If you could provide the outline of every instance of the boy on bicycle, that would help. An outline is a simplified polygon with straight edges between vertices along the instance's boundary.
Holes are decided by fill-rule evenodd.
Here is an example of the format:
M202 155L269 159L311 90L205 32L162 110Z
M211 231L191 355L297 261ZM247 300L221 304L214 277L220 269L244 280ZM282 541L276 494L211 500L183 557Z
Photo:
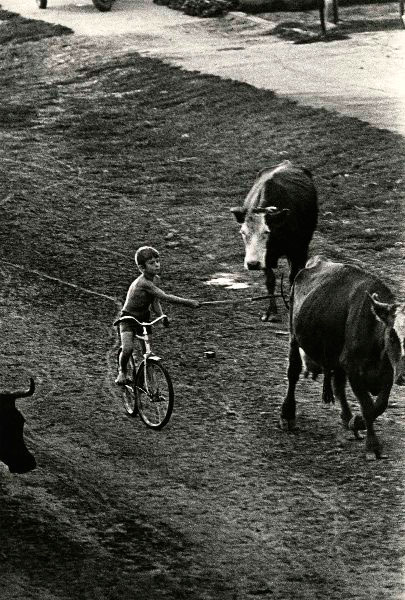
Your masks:
M135 262L141 274L133 281L128 290L125 302L120 316L134 316L138 321L145 322L151 321L150 309L154 310L157 316L164 314L159 300L181 304L195 308L201 306L198 301L166 293L159 287L161 281L159 276L160 268L160 256L157 250L149 246L142 246L135 252ZM142 328L135 323L125 321L119 323L122 350L119 360L119 371L115 383L119 385L125 385L127 364L133 350L135 334L142 335Z

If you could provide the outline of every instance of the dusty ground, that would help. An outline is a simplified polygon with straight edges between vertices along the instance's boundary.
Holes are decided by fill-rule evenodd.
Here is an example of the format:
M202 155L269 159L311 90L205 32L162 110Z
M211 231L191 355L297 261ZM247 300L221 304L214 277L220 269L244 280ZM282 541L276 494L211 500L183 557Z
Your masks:
M388 411L377 423L389 459L367 464L363 446L340 427L337 408L322 408L319 383L303 381L300 386L298 434L281 434L276 423L285 388L287 327L261 324L257 303L196 310L167 307L172 323L171 330L156 330L155 345L173 375L177 403L169 426L157 434L126 418L113 382L116 339L111 323L133 275L132 257L135 247L147 242L161 248L165 289L203 299L238 298L264 292L262 279L242 273L243 247L228 208L243 199L258 169L287 157L311 167L320 193L321 217L311 252L365 263L400 292L403 284L403 186L404 138L354 120L302 107L246 85L182 71L130 52L111 59L116 41L79 39L65 36L24 43L31 30L24 22L13 22L21 39L0 45L0 185L2 386L22 385L33 372L39 389L33 399L19 402L28 424L27 443L35 453L39 469L23 477L0 475L1 597L9 600L182 599L327 599L398 600L402 597L404 406L395 388ZM206 284L220 272L250 284L249 289L232 291ZM217 361L207 362L202 356L206 348L216 349ZM57 33L44 24L42 34Z

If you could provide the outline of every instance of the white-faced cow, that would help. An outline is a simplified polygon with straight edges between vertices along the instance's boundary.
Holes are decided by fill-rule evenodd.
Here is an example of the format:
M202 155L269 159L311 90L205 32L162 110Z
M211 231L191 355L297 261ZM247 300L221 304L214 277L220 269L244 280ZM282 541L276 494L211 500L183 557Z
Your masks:
M405 385L405 304L396 303L392 293L379 278L355 266L327 261L320 257L314 257L308 261L306 267L297 275L291 292L290 317L290 343L288 373L288 391L282 406L280 423L283 429L293 429L295 425L295 389L302 367L301 349L309 359L310 369L315 365L325 373L324 394L336 396L341 403L341 417L345 426L357 433L361 429L366 429L366 450L368 458L381 458L381 448L374 430L374 420L387 409L390 392L394 382L399 385ZM360 404L362 415L353 416L347 401L345 391L347 379Z
M36 467L36 462L34 457L28 450L25 444L23 437L24 418L15 406L16 399L32 395L35 389L34 381L31 377L30 388L26 391L0 392L0 461L4 462L12 473L17 473L22 474L30 471Z
M235 207L231 209L236 219L242 225L240 230L245 246L245 268L249 270L264 270L267 289L270 297L268 309L262 320L278 320L276 303L274 298L275 276L273 271L281 257L286 257L290 266L290 283L292 283L298 271L304 267L308 256L308 247L316 227L318 214L317 194L310 171L294 165L287 160L274 167L263 170L258 176L246 198L242 207Z

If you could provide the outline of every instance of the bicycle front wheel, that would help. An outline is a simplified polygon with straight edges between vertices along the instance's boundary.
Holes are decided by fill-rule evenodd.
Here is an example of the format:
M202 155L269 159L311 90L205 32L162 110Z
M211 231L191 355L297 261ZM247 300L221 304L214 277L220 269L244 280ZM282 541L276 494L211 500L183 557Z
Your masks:
M168 422L172 413L174 402L174 395L173 386L168 372L158 361L152 360L147 360L145 373L145 364L143 363L139 366L135 381L135 392L138 412L143 422L149 427L153 429L162 429Z

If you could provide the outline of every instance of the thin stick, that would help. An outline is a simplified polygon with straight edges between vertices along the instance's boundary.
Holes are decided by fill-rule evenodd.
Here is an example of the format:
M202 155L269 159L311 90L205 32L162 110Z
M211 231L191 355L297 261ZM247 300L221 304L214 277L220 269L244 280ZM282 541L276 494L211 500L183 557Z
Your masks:
M218 300L216 301L206 301L200 302L200 305L215 305L219 304L236 303L240 301L236 300Z
M204 301L199 304L204 305L211 305L222 304L231 303L235 304L241 302L248 302L266 299L270 298L272 296L266 295L264 296L253 297L237 299L222 300L208 301Z

